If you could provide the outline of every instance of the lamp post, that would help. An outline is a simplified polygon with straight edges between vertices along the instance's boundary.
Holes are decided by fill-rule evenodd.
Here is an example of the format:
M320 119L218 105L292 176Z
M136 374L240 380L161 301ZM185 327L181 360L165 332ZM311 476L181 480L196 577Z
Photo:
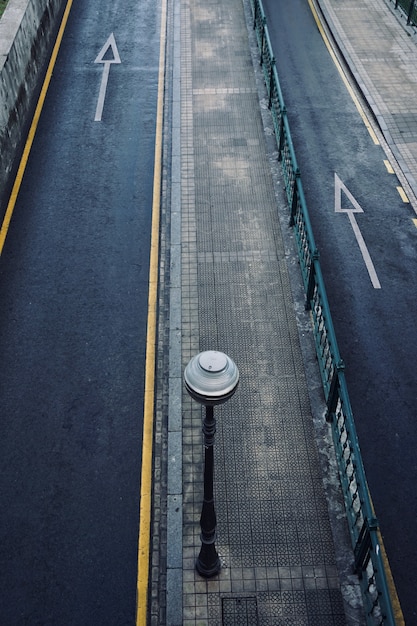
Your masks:
M214 460L213 449L216 426L214 415L214 406L225 402L233 395L236 390L239 380L239 371L232 359L222 352L214 351L206 351L198 354L191 359L185 369L184 374L185 387L192 398L205 406L205 417L203 421L203 428L205 453L204 466L204 496L200 521L202 545L196 563L196 569L203 577L210 577L216 575L219 571L221 566L219 557L215 547L216 531L216 517L214 504L213 485Z

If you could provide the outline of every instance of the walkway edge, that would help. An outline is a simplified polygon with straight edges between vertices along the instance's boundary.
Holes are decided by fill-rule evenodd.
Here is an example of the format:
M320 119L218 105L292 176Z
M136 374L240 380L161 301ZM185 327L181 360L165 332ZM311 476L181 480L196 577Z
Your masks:
M182 594L177 593L182 587L183 572L182 567L183 552L182 533L183 520L182 483L182 337L181 282L181 110L181 1L177 0L173 7L173 71L171 159L171 193L170 264L169 345L169 387L168 410L168 455L167 500L167 601L166 616L167 624L180 626L183 620L182 605Z
M140 490L140 507L138 553L137 602L136 622L138 626L146 623L150 552L151 499L152 493L152 462L155 371L157 298L158 286L159 242L162 152L163 111L164 91L167 0L162 0L161 11L160 36L160 50L157 105L153 195L150 259L148 305L148 322L146 344L144 405L143 439L142 448L142 465Z

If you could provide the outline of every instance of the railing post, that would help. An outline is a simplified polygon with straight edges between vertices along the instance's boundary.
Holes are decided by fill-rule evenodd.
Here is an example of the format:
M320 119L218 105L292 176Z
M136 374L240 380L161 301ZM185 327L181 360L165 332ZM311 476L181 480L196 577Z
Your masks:
M339 377L339 373L345 371L345 365L342 359L334 366L333 378L332 378L328 395L326 405L327 403L326 420L328 422L332 422L335 411L336 410L338 394L337 392L338 388Z
M354 571L361 579L362 573L366 568L370 557L371 544L372 546L371 537L371 532L378 530L378 520L374 517L369 519L365 518L358 538L354 550Z
M297 168L294 173L294 180L292 194L292 198L290 218L289 227L293 227L295 223L295 219L294 219L296 212L298 196L297 183L300 177L300 172L299 168Z
M265 31L266 19L265 16L262 20L261 42L260 47L260 66L264 65L263 64L263 51L264 47Z
M273 72L275 64L275 57L272 57L271 61L270 70L269 92L269 96L268 109L271 109L272 103L272 99L274 80L274 72Z
M305 311L311 309L311 301L314 290L315 280L315 262L319 260L320 256L318 249L316 248L313 252L311 256L311 261L309 271L309 276L306 294Z
M258 0L255 0L253 4L253 30L255 30L258 17L258 9L259 5L257 1Z
M280 121L280 126L279 137L277 138L278 148L278 162L281 161L282 157L282 153L284 141L284 117L286 114L286 108L285 106L281 109L280 114L281 112Z
M411 21L411 19L412 13L414 8L415 0L411 0L408 14L407 21L407 25L409 25Z

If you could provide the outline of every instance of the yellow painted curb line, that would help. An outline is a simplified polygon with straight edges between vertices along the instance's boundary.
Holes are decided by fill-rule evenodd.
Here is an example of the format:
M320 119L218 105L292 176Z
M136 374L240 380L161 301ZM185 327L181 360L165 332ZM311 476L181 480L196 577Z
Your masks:
M402 186L397 186L397 190L401 198L404 203L409 203L409 200L407 195Z

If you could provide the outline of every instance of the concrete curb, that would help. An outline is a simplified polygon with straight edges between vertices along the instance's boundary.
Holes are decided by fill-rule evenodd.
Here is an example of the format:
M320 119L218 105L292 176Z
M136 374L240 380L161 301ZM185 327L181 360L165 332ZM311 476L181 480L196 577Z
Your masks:
M57 22L64 4L64 0L10 0L0 21L0 103L0 152L1 156L0 179L0 187L3 191L8 179L16 153L16 149L22 138L23 130L27 121L32 96L36 87L40 72L44 63Z

